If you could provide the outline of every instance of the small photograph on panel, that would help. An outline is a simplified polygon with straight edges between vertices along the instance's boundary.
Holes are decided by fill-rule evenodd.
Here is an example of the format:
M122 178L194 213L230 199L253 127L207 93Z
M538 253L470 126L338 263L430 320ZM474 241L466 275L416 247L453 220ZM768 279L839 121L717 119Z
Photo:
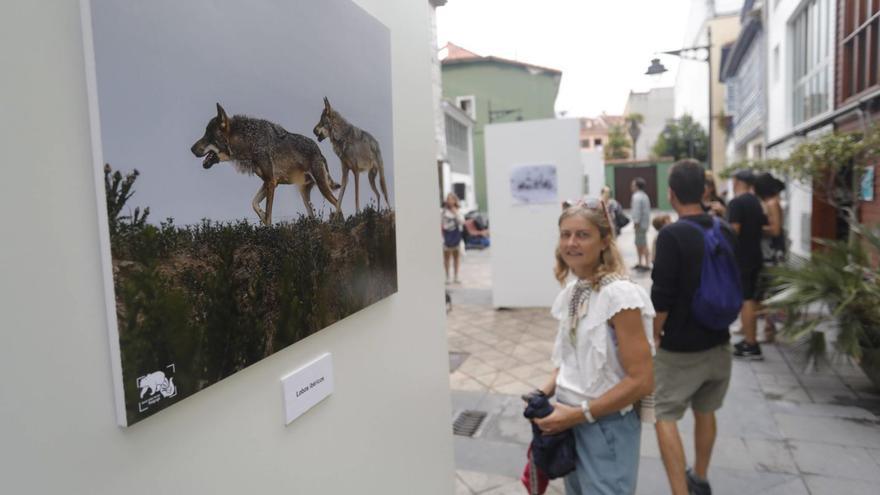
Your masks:
M121 425L131 425L397 292L397 283L390 33L388 28L350 0L258 0L247 2L217 2L213 0L82 0L95 150L95 170L102 222L108 227L103 242L118 419Z
M510 190L514 205L557 203L558 195L556 165L521 165L510 168Z

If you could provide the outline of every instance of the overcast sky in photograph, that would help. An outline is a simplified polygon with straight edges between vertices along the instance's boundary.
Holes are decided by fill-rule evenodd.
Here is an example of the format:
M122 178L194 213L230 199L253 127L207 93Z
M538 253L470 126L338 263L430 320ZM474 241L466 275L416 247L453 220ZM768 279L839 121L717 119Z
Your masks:
M613 2L593 0L450 0L446 5L437 9L438 44L441 48L449 41L483 56L493 55L561 70L563 74L556 106L556 112L567 112L567 116L596 116L604 111L610 114L622 114L630 90L643 91L658 86L673 86L678 62L676 57L662 55L661 60L670 71L657 79L644 74L656 52L683 48L691 0L617 0Z

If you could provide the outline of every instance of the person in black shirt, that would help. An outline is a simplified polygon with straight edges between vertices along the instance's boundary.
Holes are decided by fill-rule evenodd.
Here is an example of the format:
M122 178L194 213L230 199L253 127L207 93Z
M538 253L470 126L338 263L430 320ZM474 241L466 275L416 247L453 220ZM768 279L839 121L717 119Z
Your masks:
M704 242L702 231L687 222L679 221L661 228L657 238L651 298L655 308L654 337L659 346L655 356L656 433L663 461L673 494L710 493L707 473L716 434L715 411L721 407L729 383L732 361L727 330L708 329L699 324L691 314L691 303L700 284ZM681 218L692 220L707 228L713 225L713 217L704 212L701 202L705 184L703 167L695 160L681 160L674 165L669 174L669 191L670 203ZM693 411L695 422L695 457L694 470L686 469L686 461L677 423L689 406ZM719 220L723 234L731 245L736 246L735 233L723 220Z
M757 342L757 291L760 274L763 264L761 244L763 233L763 226L767 224L767 219L760 201L751 191L755 178L751 170L740 170L734 174L733 188L736 196L728 205L728 221L737 234L738 242L737 259L742 279L743 297L744 301L740 317L744 336L744 340L734 346L734 356L758 360L763 359L760 346Z

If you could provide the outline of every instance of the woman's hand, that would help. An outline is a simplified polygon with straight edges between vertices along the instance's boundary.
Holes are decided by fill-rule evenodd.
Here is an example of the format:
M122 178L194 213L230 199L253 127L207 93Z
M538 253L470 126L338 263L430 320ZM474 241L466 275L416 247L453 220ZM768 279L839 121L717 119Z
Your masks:
M565 431L580 423L586 421L581 408L570 406L556 402L554 411L549 415L543 418L536 418L532 420L545 435L554 435Z

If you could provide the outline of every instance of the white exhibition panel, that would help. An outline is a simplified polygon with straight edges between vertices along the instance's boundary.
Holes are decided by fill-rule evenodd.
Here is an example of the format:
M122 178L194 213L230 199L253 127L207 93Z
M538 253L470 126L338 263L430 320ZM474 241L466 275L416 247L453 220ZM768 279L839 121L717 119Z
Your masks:
M0 80L0 142L4 151L4 177L0 184L0 214L7 234L0 246L0 323L5 341L0 348L0 440L0 476L5 494L140 494L165 493L257 494L449 493L453 492L453 455L440 252L406 240L437 238L437 224L423 220L436 217L436 167L399 167L395 171L397 216L399 293L269 357L165 411L125 430L116 425L107 318L105 308L79 2L40 2L13 0L0 6L0 60L5 74ZM356 0L391 30L394 154L399 163L434 163L430 66L428 4L406 0ZM328 352L333 354L334 392L286 427L279 379ZM206 39L227 34L230 26L212 26L193 20L193 29L205 31Z
M560 288L553 275L554 254L558 236L557 222L561 209L561 200L581 198L585 163L579 145L579 121L575 119L529 121L489 125L485 128L487 185L491 236L492 299L494 307L550 307ZM511 173L525 166L537 166L554 165L556 170L557 200L548 203L520 204L511 192Z

